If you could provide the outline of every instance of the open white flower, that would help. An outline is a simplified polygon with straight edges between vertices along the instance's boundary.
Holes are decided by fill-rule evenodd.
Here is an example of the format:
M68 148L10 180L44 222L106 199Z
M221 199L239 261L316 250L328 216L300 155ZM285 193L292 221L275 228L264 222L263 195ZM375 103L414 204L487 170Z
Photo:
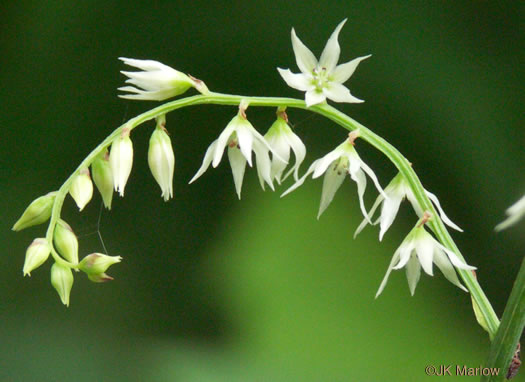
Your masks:
M516 223L525 216L525 195L505 211L508 216L507 219L502 222L495 227L496 231L500 231L507 228L512 225Z
M318 217L322 214L331 202L336 192L341 185L347 174L357 183L359 200L361 210L366 219L370 220L364 204L363 197L367 182L365 173L371 178L378 191L386 197L372 169L361 160L353 145L353 141L357 135L352 136L323 157L313 162L308 170L295 184L282 194L283 197L303 184L308 175L313 173L312 178L315 179L325 173Z
M157 61L151 60L143 60L120 57L119 59L123 61L126 65L133 66L144 71L136 72L120 71L129 78L125 82L135 86L127 86L118 88L118 90L131 93L129 94L119 95L120 98L140 100L164 100L181 94L187 91L190 87L195 86L195 82L187 75Z
M419 218L423 217L423 212L416 198L403 175L399 172L384 190L387 197L386 199L381 193L377 198L368 215L372 217L378 207L382 204L381 215L372 223L373 225L380 224L379 240L381 241L384 235L394 221L402 201L407 198L413 207ZM435 194L425 190L426 195L434 204L438 211L443 222L452 228L461 232L464 231L449 219L443 210ZM365 218L354 233L354 239L370 221Z
M288 120L285 111L279 111L277 120L272 125L264 137L270 146L277 155L272 155L271 166L271 179L276 180L279 185L283 179L284 181L293 171L295 180L298 180L298 174L299 168L305 157L306 153L306 148L300 138L295 134L287 123ZM288 163L290 156L290 151L294 152L296 162L290 169L283 178L282 175Z
M449 281L463 290L469 292L460 282L455 271L454 267L466 270L473 270L477 268L465 264L453 251L446 248L436 240L425 230L424 225L418 225L408 234L400 246L395 252L386 274L376 294L376 298L381 294L388 280L389 275L393 269L397 270L406 267L406 274L411 295L414 295L415 289L420 277L421 267L428 275L433 276L433 262L440 269L443 274Z
M295 89L306 92L305 99L306 105L310 106L318 104L324 101L328 98L336 102L358 103L363 101L351 95L349 89L342 85L345 82L351 77L360 62L371 56L369 55L357 58L341 65L337 65L340 53L340 47L338 41L338 35L346 20L345 18L336 28L329 39L322 53L319 62L315 57L311 51L305 46L297 36L293 27L291 33L292 44L298 68L302 73L296 74L287 69L278 68L279 73L288 85Z
M210 164L215 168L220 164L226 145L228 148L228 156L233 175L235 185L237 194L240 200L241 191L246 164L247 162L252 168L252 150L256 156L257 170L262 187L264 190L264 182L268 183L271 189L274 190L270 171L271 167L269 152L272 150L262 135L255 130L244 114L245 106L240 106L239 114L234 117L220 135L208 148L206 152L201 166L189 183L193 182L201 176L208 168Z

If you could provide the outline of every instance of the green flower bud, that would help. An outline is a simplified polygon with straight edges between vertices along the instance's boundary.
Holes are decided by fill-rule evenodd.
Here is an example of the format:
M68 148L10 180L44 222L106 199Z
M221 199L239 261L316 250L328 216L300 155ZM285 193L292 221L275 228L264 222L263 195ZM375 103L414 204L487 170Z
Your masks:
M88 168L83 168L85 169L80 170L78 174L74 179L69 190L70 195L72 196L81 212L92 198L93 190L93 185L91 181L89 170Z
M32 243L27 249L23 268L23 272L24 276L28 275L31 276L30 272L42 265L46 261L49 256L50 252L50 246L45 238L36 238Z
M12 228L12 230L17 231L36 225L41 224L45 222L50 218L52 209L56 195L56 192L51 192L34 200L26 209L22 215L15 224Z
M73 274L70 268L61 265L55 262L51 268L51 283L58 293L60 297L63 304L69 307L70 293L73 285L74 279Z
M170 197L173 197L173 178L175 163L175 158L170 138L169 137L164 126L165 122L165 118L163 114L161 117L157 118L157 126L150 138L148 156L148 163L151 171L154 177L161 189L164 201L168 201Z
M119 256L108 256L103 254L97 253L93 253L83 258L78 267L81 271L85 272L90 280L94 282L103 282L113 280L113 278L104 273L112 265L119 262L123 259Z
M74 264L78 264L78 242L77 238L72 229L71 226L61 219L60 219L57 224L55 228L54 235L54 242L55 246L58 251L65 259Z
M109 154L107 148L102 154L95 159L91 166L92 170L92 174L93 180L96 186L102 197L105 206L109 211L111 208L112 199L113 191L113 177L110 164L109 163Z

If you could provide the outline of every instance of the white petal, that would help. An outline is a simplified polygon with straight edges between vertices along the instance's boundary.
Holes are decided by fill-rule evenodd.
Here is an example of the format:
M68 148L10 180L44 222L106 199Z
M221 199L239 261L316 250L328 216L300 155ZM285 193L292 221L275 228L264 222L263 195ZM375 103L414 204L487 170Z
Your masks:
M415 291L415 289L420 278L421 268L421 267L418 261L413 257L408 263L406 267L406 274L410 292L412 296L414 295Z
M466 270L474 270L477 268L476 267L468 265L463 261L452 251L446 248L440 243L436 241L436 245L437 247L445 252L452 263L455 267Z
M344 150L339 146L318 160L319 161L314 172L312 177L313 179L317 178L323 174L332 163L340 158L344 154Z
M208 168L212 161L217 144L217 140L215 140L208 148L206 152L202 163L201 166L197 172L194 176L189 182L190 184L192 183L202 175Z
M359 57L352 60L346 63L337 66L334 70L332 74L331 79L333 81L341 84L347 81L353 74L359 63L368 58L372 55L366 55L368 56Z
M365 101L357 98L350 94L349 89L345 87L345 86L335 82L328 82L323 89L323 93L327 98L336 102L357 103L361 103Z
M388 198L384 191L380 185L376 176L372 169L365 163L361 160L359 158L360 162L360 166L368 175L372 180L375 186L379 193L383 195L383 197Z
M146 71L159 70L164 70L169 69L173 70L172 68L157 61L151 60L144 60L127 58L123 57L119 57L119 60L123 61L126 65L132 66Z
M319 219L321 215L326 209L331 202L337 190L339 189L347 174L345 170L340 167L338 162L334 162L326 171L324 176L322 192L320 206L317 218Z
M303 73L311 73L317 64L317 60L313 54L302 42L297 36L294 29L292 27L291 35L292 45L298 67Z
M237 133L238 143L241 151L248 163L250 167L252 166L251 153L252 152L253 138L252 132L242 124L237 124L236 133Z
M458 231L463 232L463 230L450 220L446 215L443 209L442 209L438 199L434 194L426 190L425 191L426 195L428 196L431 201L435 204L436 208L437 208L441 218L445 224L446 224L450 227Z
M379 206L385 200L383 196L382 195L378 195L371 209L368 214L370 218L371 217L372 217ZM368 219L363 219L362 221L356 230L354 234L354 239L355 239L357 235L361 232L368 223ZM374 222L373 221L373 225L377 224L378 221ZM381 241L381 236L380 239Z
M314 85L312 83L312 77L301 73L297 74L292 72L288 69L285 70L277 67L277 69L282 78L284 79L288 86L301 91L307 91L313 89Z
M283 133L279 132L280 133L272 135L268 137L266 135L265 138L270 146L277 155L274 155L271 162L271 173L270 171L271 178L276 180L280 185L283 171L286 167L290 157L290 146ZM281 160L280 158L285 159Z
M338 36L347 19L344 19L336 28L329 39L321 55L319 62L319 68L325 68L329 74L335 67L339 59L340 51L340 47L338 41Z
M394 268L393 268L395 263L399 260L399 248L394 254L386 273L383 279L375 296L376 299L380 294L381 294L385 287L387 283L390 274Z
M419 203L415 197L415 196L412 191L408 185L406 185L405 188L405 193L407 198L411 204L417 216L420 218L423 216L424 212L422 208L420 207Z
M434 257L434 262L441 271L446 278L452 283L467 292L468 291L460 282L453 266L443 251L437 250Z
M416 246L415 251L416 249L417 256L421 265L424 270L428 275L433 276L432 263L433 265L433 257L435 249L434 240L428 233L429 237L423 236L417 239L415 244Z
M326 100L326 97L324 93L315 89L310 90L306 91L305 98L305 102L307 107L322 103Z
M505 211L508 216L504 221L498 224L495 228L496 231L500 231L506 228L515 224L525 216L525 196L524 196L512 205Z
M261 186L264 191L264 182L265 180L273 191L274 188L271 176L271 164L269 156L269 152L267 148L258 140L253 140L253 147L256 157L257 171L259 179Z
M281 198L285 196L296 189L303 184L307 177L314 171L318 164L320 159L316 159L310 166L306 173L293 185L281 195Z
M414 245L412 240L411 239L408 243L404 241L401 245L398 250L400 255L399 257L399 261L394 267L393 265L393 269L399 269L403 267L407 264L410 259L413 248L414 250Z
M298 174L299 168L305 158L306 152L306 147L298 136L291 131L285 135L289 145L293 151L296 159L295 164L285 176L284 179L286 179L293 170L294 173L294 177L296 181L298 178Z
M365 218L368 222L369 224L373 224L372 223L368 214L365 207L363 198L366 188L367 180L366 182L366 177L363 171L359 169L358 171L350 173L351 177L356 183L357 184L359 201L361 210Z
M235 129L235 118L239 118L236 116L232 120L218 137L216 147L214 153L212 164L213 168L217 167L221 160L225 148L229 140Z
M385 199L382 206L380 221L380 229L379 240L381 241L384 235L389 228L392 224L398 212L402 199L394 195L389 195L389 198ZM371 210L370 215L374 212Z
M241 197L241 191L246 164L246 160L240 150L236 147L228 147L228 156L234 180L236 190L239 200Z

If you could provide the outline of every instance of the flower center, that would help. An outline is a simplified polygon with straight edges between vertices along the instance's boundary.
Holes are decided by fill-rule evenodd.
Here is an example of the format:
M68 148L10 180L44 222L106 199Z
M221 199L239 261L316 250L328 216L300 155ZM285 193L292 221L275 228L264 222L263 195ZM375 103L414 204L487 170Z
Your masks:
M328 76L328 72L326 68L324 67L317 67L313 69L314 85L315 85L317 90L322 90L326 83L329 81Z

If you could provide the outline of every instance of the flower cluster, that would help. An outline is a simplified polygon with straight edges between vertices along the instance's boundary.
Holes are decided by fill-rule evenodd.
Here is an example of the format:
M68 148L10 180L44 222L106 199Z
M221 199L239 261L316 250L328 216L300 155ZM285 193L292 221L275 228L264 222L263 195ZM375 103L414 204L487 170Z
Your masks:
M405 267L410 290L413 295L422 269L429 275L433 274L432 267L435 263L448 280L462 289L454 267L464 270L473 270L459 256L439 243L424 227L430 216L416 198L408 180L400 173L383 190L374 172L361 158L355 149L355 140L361 136L361 130L355 130L337 147L312 163L304 175L299 176L300 167L306 156L306 147L289 125L285 107L278 107L276 119L264 136L248 120L246 113L249 103L242 99L237 113L207 149L200 167L189 183L193 183L205 173L210 165L215 168L220 164L226 149L237 195L240 200L246 165L256 168L261 187L275 190L274 181L280 186L292 173L294 182L281 196L286 195L300 187L310 175L315 179L324 176L318 219L330 204L347 175L356 184L359 204L364 220L356 231L356 236L367 224L380 225L380 241L393 222L403 199L408 199L421 220L407 236L394 254L391 264L377 294L382 292L392 270ZM27 250L23 270L24 275L28 275L43 264L51 255L55 261L51 269L51 282L65 305L69 305L69 298L74 279L72 269L84 272L92 282L101 282L112 280L105 272L112 265L121 261L121 257L94 253L79 260L78 240L71 226L58 216L62 200L56 204L57 196L63 198L68 191L81 212L93 198L93 181L107 209L111 209L114 191L123 197L133 166L134 150L130 135L134 127L132 120L111 135L111 142L97 151L65 184L67 189L47 194L33 201L12 228L16 231L51 220L48 237L35 239ZM327 98L337 102L364 102L353 96L343 84L351 77L360 62L370 56L361 57L337 66L340 54L338 37L346 19L335 28L318 61L292 30L291 37L297 65L302 73L296 74L287 69L277 69L288 86L305 92L305 103L307 107L324 103ZM118 97L136 100L164 100L181 94L192 87L203 94L211 94L203 82L156 61L120 58L125 64L143 70L136 72L123 71L129 85L118 89L127 93ZM148 165L165 201L173 197L173 183L175 157L171 140L167 132L165 114L156 117L156 125L149 142ZM523 214L525 202L523 198L508 210L510 217L498 227L502 228L510 224ZM371 209L367 211L364 199L368 177L379 193ZM436 196L425 189L425 194L434 204L442 221L451 227L461 231L444 213ZM372 217L381 204L381 215L373 222ZM287 169L292 151L296 162Z

